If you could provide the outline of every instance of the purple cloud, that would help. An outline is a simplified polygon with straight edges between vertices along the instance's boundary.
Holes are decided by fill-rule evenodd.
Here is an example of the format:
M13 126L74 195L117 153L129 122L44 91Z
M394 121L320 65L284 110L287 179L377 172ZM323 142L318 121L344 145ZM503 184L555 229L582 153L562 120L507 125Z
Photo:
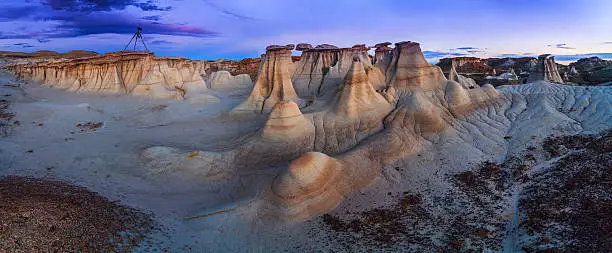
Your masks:
M124 9L128 6L135 6L145 11L156 10L167 10L163 8L156 8L154 3L150 0L143 2L137 2L133 0L110 0L106 1L88 0L46 0L39 6L13 7L0 8L0 21L40 22L42 26L29 27L25 29L0 30L0 39L41 39L73 37L107 33L124 34L134 33L137 26L141 25L144 29L144 33L149 34L186 36L195 37L216 37L218 33L202 28L184 24L162 23L160 15L152 15L141 17L136 17L119 10Z

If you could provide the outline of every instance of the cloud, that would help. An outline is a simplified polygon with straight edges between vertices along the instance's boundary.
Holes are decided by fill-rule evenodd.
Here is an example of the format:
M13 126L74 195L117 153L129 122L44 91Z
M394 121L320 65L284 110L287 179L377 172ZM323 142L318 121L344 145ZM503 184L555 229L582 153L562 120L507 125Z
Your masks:
M141 17L137 17L124 12L107 10L121 9L127 6L141 3L134 3L134 0L125 1L113 0L104 1L84 0L71 0L67 1L47 0L45 4L52 5L53 10L43 6L23 8L0 8L0 16L4 19L14 19L15 24L24 24L23 28L14 26L10 29L0 30L0 39L43 39L73 37L97 34L113 33L118 34L131 34L135 32L138 25L142 25L145 34L172 35L198 37L214 37L220 34L203 28L181 24L175 24L158 22L161 16L157 15L152 15ZM143 4L152 6L153 2L149 0ZM76 5L83 2L84 6ZM147 6L142 9L152 9ZM5 13L13 13L8 15Z
M28 43L13 43L12 46L15 46L23 48L29 48L34 47Z
M47 43L51 41L52 40L46 39L38 39L36 40L40 43Z
M452 51L456 50L463 51L467 53L472 54L478 53L485 52L483 49L474 47L457 47L459 48L449 49Z
M567 46L567 44L565 43L559 43L561 44L556 44L555 46L556 48L565 49L575 49L577 48Z
M41 10L41 8L37 6L22 6L18 7L8 6L0 6L0 22L4 22L13 20L31 18L32 16L33 15Z
M141 17L141 19L154 21L158 21L162 18L161 17L160 15L153 15L151 16L147 16Z
M242 15L229 10L221 7L211 1L207 0L201 0L209 6L218 11L229 16L230 16L243 20L255 20L255 18L247 16Z
M479 48L471 47L459 47L455 49L460 50L472 50L477 49Z
M424 55L426 59L441 58L443 57L464 56L468 54L453 52L434 51L423 51L423 55Z
M604 42L601 44L612 44L612 41L608 42Z
M162 40L155 40L150 43L152 45L160 45L158 46L168 45L177 44L175 43L170 41Z
M518 58L525 57L524 54L498 54L500 55L496 55L495 57L500 58Z
M144 11L168 11L172 9L171 7L160 7L152 0L143 1L133 0L102 0L104 1L96 0L42 0L42 4L50 7L54 10L63 10L71 12L82 12L86 13L116 10L123 10L129 6L133 6L139 8Z

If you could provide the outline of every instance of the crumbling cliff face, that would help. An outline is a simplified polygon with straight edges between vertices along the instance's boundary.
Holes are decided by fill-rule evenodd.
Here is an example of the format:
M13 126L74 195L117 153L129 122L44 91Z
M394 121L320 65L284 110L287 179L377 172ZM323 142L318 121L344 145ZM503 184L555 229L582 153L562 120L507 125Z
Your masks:
M537 59L532 57L509 58L507 57L505 58L493 58L483 59L487 65L495 69L508 71L512 69L519 73L531 71L537 64Z
M182 98L188 85L205 86L200 74L205 72L207 65L205 61L193 61L183 58L155 57L153 53L147 52L115 52L98 56L72 59L49 60L37 62L11 65L5 68L21 77L38 81L47 86L77 92L111 94L130 94L166 98Z
M261 63L261 58L246 58L239 61L227 60L217 60L208 62L209 68L207 69L207 73L211 74L218 71L226 71L235 76L243 74L246 74L250 76L251 80L255 80L258 74L259 66Z
M550 56L550 54L543 54L538 57L538 62L537 64L530 74L529 79L528 77L527 82L533 82L542 80L557 83L564 83L564 82L560 75L553 57Z
M450 80L455 81L460 84L463 88L468 89L479 87L479 85L472 79L464 76L457 73L455 66L455 64L452 64L450 71L446 75L447 79Z
M349 70L354 57L358 57L363 64L370 79L377 88L384 88L384 82L381 71L373 67L372 62L368 54L369 48L364 45L356 45L350 48L341 48L331 45L325 44L312 48L311 45L302 43L298 45L298 49L302 51L301 59L297 63L296 69L292 79L293 85L298 95L305 98L325 96L332 96L339 84L342 83L345 76Z
M442 68L443 72L448 73L453 66L457 72L461 74L489 74L493 73L494 67L488 65L486 59L482 59L474 57L455 57L451 58L445 58L441 59L436 65Z

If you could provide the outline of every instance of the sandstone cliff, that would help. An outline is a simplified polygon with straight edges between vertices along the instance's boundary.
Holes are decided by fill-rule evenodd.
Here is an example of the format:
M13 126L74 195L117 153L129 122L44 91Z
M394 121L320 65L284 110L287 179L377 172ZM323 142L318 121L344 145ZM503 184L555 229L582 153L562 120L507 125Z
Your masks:
M367 51L370 49L363 45L356 45L350 48L338 48L334 46L326 44L320 45L314 48L308 44L300 44L302 52L301 60L297 62L296 70L293 76L292 82L298 95L302 97L323 96L329 96L333 95L334 91L343 80L351 65L353 57L357 56L364 65L370 79L377 88L385 87L381 72L373 67Z
M203 61L193 61L183 58L155 57L153 53L147 52L115 52L98 56L73 59L47 60L38 62L11 65L5 68L21 77L32 79L50 87L66 89L70 91L92 93L115 94L130 94L166 98L182 98L187 87L192 85L199 86L205 86L200 74L204 73L208 65Z

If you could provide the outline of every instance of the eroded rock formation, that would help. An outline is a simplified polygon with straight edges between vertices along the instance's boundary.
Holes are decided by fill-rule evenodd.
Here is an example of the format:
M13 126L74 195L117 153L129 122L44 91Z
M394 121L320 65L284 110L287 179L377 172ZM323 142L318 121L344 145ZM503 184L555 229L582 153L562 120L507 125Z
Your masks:
M5 67L20 77L32 79L50 87L66 89L70 91L92 93L115 94L130 94L163 98L182 98L188 86L205 86L204 82L200 76L207 67L206 62L200 61L193 61L183 58L155 57L153 53L147 52L115 52L93 57L73 59L49 60L40 62L17 64Z
M227 71L217 71L209 75L206 79L206 85L209 89L221 91L228 91L247 88L252 88L252 82L250 76L246 74L242 74L233 76Z
M249 98L234 110L264 112L269 108L270 114L266 123L257 133L235 149L219 152L195 151L181 151L173 148L153 147L142 153L148 167L155 171L191 171L206 178L231 177L236 171L258 164L271 164L294 159L289 168L275 179L270 190L261 195L261 211L276 218L295 220L305 219L332 210L349 194L373 182L384 166L411 155L422 148L423 136L433 136L446 130L457 120L480 108L495 104L500 94L491 85L467 90L455 81L447 80L439 67L431 65L425 61L418 43L410 42L399 42L391 53L391 58L382 73L384 89L377 91L367 70L380 68L371 65L371 60L363 56L364 46L356 46L350 50L332 49L350 55L350 62L338 63L334 66L348 65L346 72L335 88L333 96L323 97L319 103L303 106L307 113L302 113L292 92L292 84L289 78L290 48L281 46L268 47L257 81ZM322 53L331 49L317 49Z
M527 82L533 82L542 80L557 83L564 83L560 75L553 57L550 56L550 54L543 54L538 57L538 63L530 74L529 79L528 77Z
M294 89L291 79L292 72L295 72L295 66L292 61L291 52L295 45L280 46L274 45L266 47L266 54L262 56L262 62L258 76L251 93L245 101L232 110L236 113L248 112L261 113L269 113L275 105L281 101L293 101L298 104L302 104L302 100L297 95Z
M455 66L455 65L454 61L453 63L450 70L446 76L448 80L450 80L458 82L463 88L468 89L479 87L473 79L464 76L457 73Z
M595 85L608 82L612 82L612 61L608 60L604 60L598 57L590 57L581 59L574 63L570 64L568 73L569 81L574 82L580 84Z
M332 96L338 86L343 80L351 65L352 60L354 56L359 57L365 68L372 83L378 88L385 87L382 73L380 70L373 68L367 52L370 49L363 45L356 45L350 48L340 48L326 44L316 46L313 50L306 47L302 47L302 55L300 60L297 65L292 81L298 96L308 98L314 96Z

